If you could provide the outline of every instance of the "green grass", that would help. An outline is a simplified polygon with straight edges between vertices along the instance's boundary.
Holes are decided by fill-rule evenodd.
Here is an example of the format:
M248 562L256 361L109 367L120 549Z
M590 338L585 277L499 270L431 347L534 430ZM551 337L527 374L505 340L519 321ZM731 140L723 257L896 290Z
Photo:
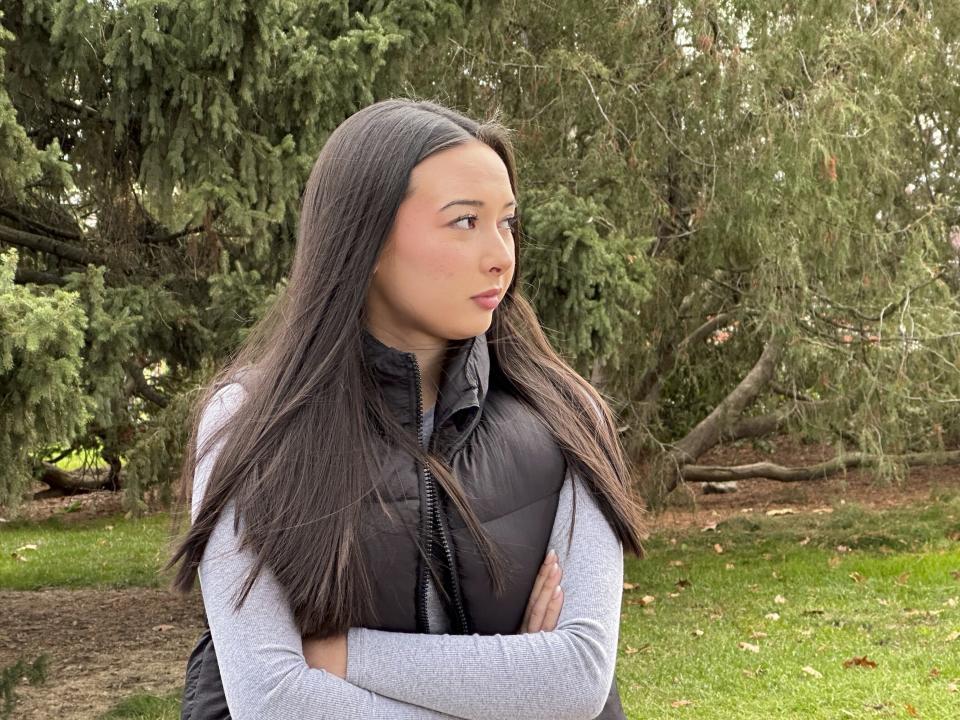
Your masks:
M179 720L180 714L180 697L182 693L178 692L162 697L140 694L125 699L101 717L97 720Z
M714 531L655 536L648 543L648 560L627 559L624 576L637 587L625 592L618 664L619 686L629 718L851 718L912 717L908 705L922 718L960 718L960 639L949 639L960 627L960 542L949 537L960 529L960 499L943 498L929 506L876 513L851 504L837 506L832 514L769 517L750 513L719 524ZM866 656L877 668L843 666L846 660ZM740 648L741 641L759 646L759 653ZM657 598L647 606L636 601L646 594ZM806 665L822 674L819 678L802 671ZM767 619L767 613L779 613L779 620ZM671 706L682 699L693 704ZM679 579L690 584L677 588Z
M832 513L770 517L750 512L720 523L714 531L659 534L647 540L648 559L627 558L624 577L636 587L625 591L617 673L627 717L644 719L891 718L919 717L937 720L960 717L960 671L960 639L949 639L960 627L960 495L938 495L925 505L876 513L851 503L836 505ZM137 520L114 517L72 522L53 520L38 524L10 523L0 527L0 586L7 588L156 585L166 581L156 574L165 556L168 515L160 514ZM178 692L162 697L139 695L126 699L103 718L167 719L179 717ZM843 666L845 661L865 655L877 668ZM30 559L20 562L10 556L18 547L33 543L38 549L19 552ZM741 641L759 646L757 653L738 647ZM651 605L638 603L645 594L656 597ZM802 671L805 665L822 674L820 678ZM779 621L764 617L779 612ZM671 707L682 699L692 704Z
M159 569L166 560L166 541L170 518L165 512L138 519L127 519L121 515L86 520L68 521L55 516L41 523L21 521L6 523L0 526L0 587L5 589L32 590L48 587L102 587L157 586L166 583L169 574L159 575ZM35 544L36 549L20 549Z

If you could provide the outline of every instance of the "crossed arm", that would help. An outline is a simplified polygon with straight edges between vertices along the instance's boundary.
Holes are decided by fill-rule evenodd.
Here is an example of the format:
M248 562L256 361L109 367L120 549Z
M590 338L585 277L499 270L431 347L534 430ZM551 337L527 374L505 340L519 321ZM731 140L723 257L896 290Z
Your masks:
M594 718L601 710L613 680L622 588L622 547L580 479L569 475L562 492L550 545L557 550L564 577L564 605L555 631L517 635L465 636L394 633L358 628L348 630L347 680L305 664L300 636L281 588L268 568L264 568L239 612L232 611L232 595L249 571L253 558L249 551L240 552L233 531L233 506L231 502L217 523L199 568L201 589L229 708L237 720L248 718L406 718ZM577 484L577 515L570 553L565 542L570 517L559 509L570 507L574 480ZM216 449L198 467L194 485L195 511ZM203 422L217 422L216 413L229 412L229 403L212 406Z

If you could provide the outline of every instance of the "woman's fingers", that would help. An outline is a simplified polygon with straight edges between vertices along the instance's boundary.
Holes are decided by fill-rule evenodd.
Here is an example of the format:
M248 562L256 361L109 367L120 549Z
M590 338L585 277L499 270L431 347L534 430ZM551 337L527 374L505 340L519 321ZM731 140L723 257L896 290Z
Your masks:
M528 625L531 632L538 632L542 630L547 611L548 606L555 598L559 588L559 584L562 572L558 564L554 564L551 569L543 586L531 609L530 617Z
M559 617L563 604L564 597L562 588L558 585L557 590L552 596L547 605L544 620L543 619L541 630L546 631L552 631L556 629Z
M553 566L556 562L556 553L552 549L547 555L538 572L533 589L529 598L524 614L521 632L528 632L528 625L532 610L546 582Z

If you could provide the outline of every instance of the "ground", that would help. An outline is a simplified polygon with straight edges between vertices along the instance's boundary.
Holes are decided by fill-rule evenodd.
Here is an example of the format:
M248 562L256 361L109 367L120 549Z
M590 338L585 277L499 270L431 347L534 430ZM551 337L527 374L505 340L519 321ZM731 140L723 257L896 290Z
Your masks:
M203 627L202 606L197 592L186 598L165 589L136 588L117 590L51 590L35 592L0 591L0 669L19 657L30 659L44 652L51 658L48 673L55 687L18 685L16 717L25 720L91 720L123 698L136 693L164 695L181 687L187 657ZM782 483L764 480L741 481L738 493L704 496L696 486L674 492L667 512L647 519L651 532L674 531L703 526L741 512L788 508L803 512L848 501L876 509L928 501L939 491L960 488L959 467L913 469L903 486L879 486L868 471L855 471L814 482ZM702 459L705 464L737 464L772 458L786 465L806 464L826 457L831 450L783 441L772 455L746 447L718 449ZM120 511L120 498L114 493L100 492L71 498L50 498L29 503L22 514L38 520L72 503L79 503L78 510L60 516L65 522Z

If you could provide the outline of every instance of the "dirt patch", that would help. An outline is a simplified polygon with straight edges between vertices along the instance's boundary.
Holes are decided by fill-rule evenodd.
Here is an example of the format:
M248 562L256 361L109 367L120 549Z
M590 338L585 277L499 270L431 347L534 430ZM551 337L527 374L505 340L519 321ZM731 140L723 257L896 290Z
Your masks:
M86 590L0 591L0 667L7 667L20 659L31 662L42 652L49 656L46 684L35 686L21 684L15 689L19 700L13 716L22 720L88 720L98 717L122 699L136 693L167 694L182 686L187 657L203 629L203 612L199 592L186 597L164 589L137 588L117 590Z
M55 515L61 518L63 522L75 522L106 515L112 515L124 512L123 501L123 493L105 490L88 492L71 495L42 497L38 499L25 499L17 511L16 520L40 521ZM154 492L145 497L144 501L147 506L147 512L156 512L163 509ZM30 498L48 488L45 484L37 482L25 496ZM0 505L0 517L11 518L5 512L5 508Z
M960 466L910 468L903 482L896 484L880 481L873 469L859 469L837 474L826 479L795 482L782 482L758 478L738 481L738 491L727 494L704 494L698 482L679 487L668 496L668 508L661 513L648 515L648 524L652 532L683 530L745 512L765 512L771 509L788 507L801 511L836 505L842 501L877 510L927 502L941 493L960 495ZM789 467L809 465L835 457L835 449L819 445L808 445L791 438L780 438L772 444L773 452L763 452L747 444L715 448L698 460L698 464L730 466L770 460Z

